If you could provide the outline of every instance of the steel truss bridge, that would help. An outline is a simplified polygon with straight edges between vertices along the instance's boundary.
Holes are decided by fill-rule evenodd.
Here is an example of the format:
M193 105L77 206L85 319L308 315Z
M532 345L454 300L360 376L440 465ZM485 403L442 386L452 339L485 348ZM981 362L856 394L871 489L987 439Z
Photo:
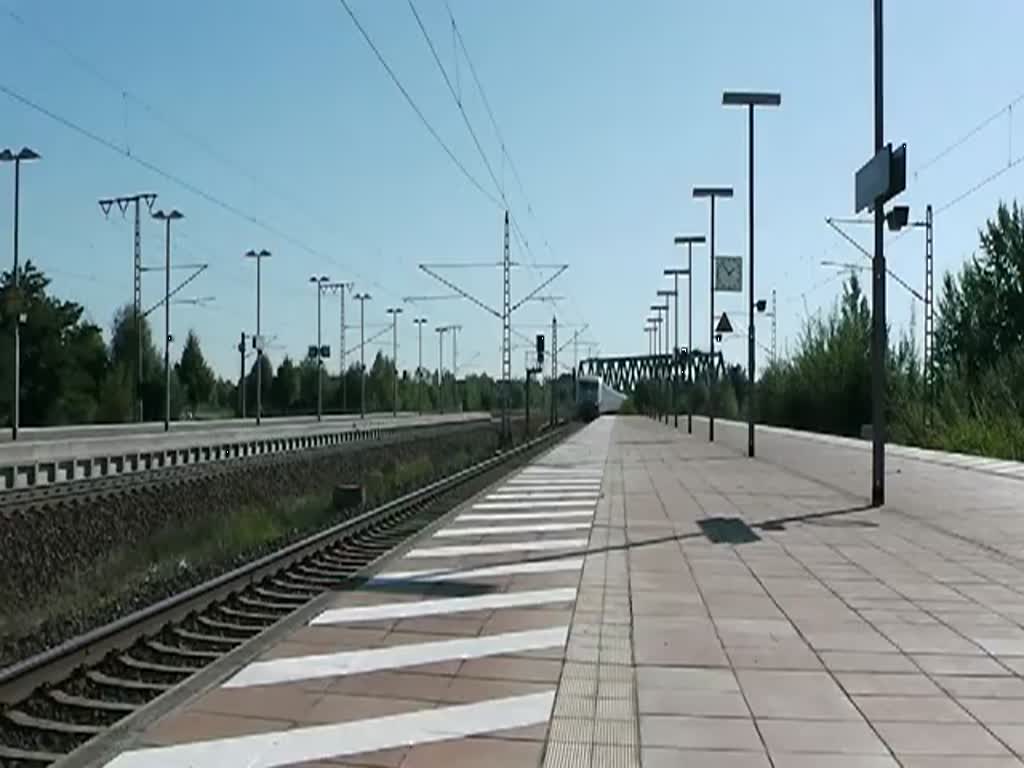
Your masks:
M601 376L605 383L620 392L626 394L634 392L638 383L644 381L696 381L706 378L713 373L715 378L724 375L725 370L723 357L719 351L712 354L695 350L681 349L674 353L635 356L586 358L579 363L577 375Z

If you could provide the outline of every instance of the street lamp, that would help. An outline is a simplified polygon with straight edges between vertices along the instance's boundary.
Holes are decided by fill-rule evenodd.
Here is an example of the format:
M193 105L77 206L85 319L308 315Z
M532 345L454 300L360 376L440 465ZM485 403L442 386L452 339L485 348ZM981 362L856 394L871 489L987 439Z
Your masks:
M324 284L329 281L329 277L325 275L318 276L314 275L309 278L309 282L315 286L317 294L317 341L315 355L318 379L317 386L317 420L322 421L322 387L323 381L322 370L323 366L322 361L322 341L321 308L323 288ZM262 371L257 374L261 376Z
M428 322L427 318L421 317L413 318L413 323L417 326L418 336L418 347L417 390L418 409L421 416L423 413L423 394L422 377L423 371L422 348L422 335L423 325Z
M262 370L263 342L261 334L261 264L262 260L271 256L270 252L264 248L258 252L251 249L243 255L247 258L255 259L257 269L256 298L256 336L254 342L257 354L257 370L256 395L257 399L256 414L256 424L261 425L262 407Z
M748 457L755 457L754 397L755 377L755 357L754 286L754 106L763 106L778 107L781 103L781 95L777 93L763 92L732 92L728 91L723 94L723 106L746 106L748 111L748 253L749 285L748 362L748 387L747 404L748 438Z
M714 310L714 299L715 287L714 283L715 261L715 215L717 198L731 198L734 190L730 187L694 187L692 193L695 199L710 198L710 267L709 348L710 352L709 363L710 368L708 394L709 434L709 441L714 441L714 393L712 389L717 373L714 358L714 341L715 333Z
M661 373L660 368L657 368L662 352L662 345L661 330L664 324L667 328L667 301L665 305L657 304L650 305L650 310L658 312L654 320L657 330L655 334L656 342L656 355L655 366L659 374ZM660 411L658 415L659 421L661 417ZM661 312L665 312L665 317L662 316Z
M673 412L675 412L675 376L676 354L678 350L678 296L675 290L661 289L657 291L657 295L665 299L665 344L666 350L669 354L670 376L666 377L665 388L670 390L670 402ZM676 349L672 349L670 341L670 326L668 321L670 302L673 297L676 297L675 314L675 333ZM665 422L668 423L668 413L665 413Z
M692 387L693 345L693 292L692 251L693 245L706 243L706 238L702 235L687 235L674 237L674 245L687 245L688 255L688 265L686 269L666 269L665 274L675 276L675 288L678 293L678 275L686 275L688 284L688 344L686 382ZM687 423L688 434L692 434L692 399L688 392L687 401L688 406Z
M19 224L20 200L20 166L22 162L28 162L40 159L40 155L30 148L24 147L16 153L9 149L0 150L0 162L13 162L15 167L14 194L13 253L12 294L14 311L13 382L11 423L12 439L17 441L20 418L20 326L27 318L23 310L19 294Z
M397 345L397 325L398 315L404 311L401 307L390 307L385 310L392 318L393 342L393 417L397 419L398 385Z
M360 408L360 418L365 419L366 385L365 346L365 302L372 298L370 294L363 292L354 295L354 299L360 302L360 359L361 381Z
M169 346L172 339L170 324L170 274L171 270L170 235L172 221L183 219L183 214L175 209L168 213L159 209L152 217L165 223L165 296L164 300L165 318L165 350L164 354L165 370L165 408L164 431L169 431L171 405L170 386L170 367Z

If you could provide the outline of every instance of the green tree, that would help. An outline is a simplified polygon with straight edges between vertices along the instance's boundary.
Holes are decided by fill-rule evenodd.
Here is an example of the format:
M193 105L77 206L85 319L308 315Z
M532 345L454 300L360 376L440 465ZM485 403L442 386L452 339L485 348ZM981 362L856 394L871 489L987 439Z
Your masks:
M95 416L100 391L109 363L100 328L83 319L84 309L77 303L60 299L47 293L51 281L28 260L19 270L18 291L13 288L12 272L6 271L0 277L0 417L8 421L12 410L13 366L9 364L13 356L13 329L16 318L24 314L25 322L21 324L20 378L20 422L25 425L46 425L89 421Z
M215 379L214 373L206 362L201 349L199 339L195 332L190 329L183 349L180 361L176 367L176 372L184 391L185 398L193 413L197 411L200 404L209 402L214 389Z
M300 389L299 372L290 357L286 356L278 367L276 374L273 380L271 395L271 402L275 410L281 413L288 413L295 405L299 399Z
M134 307L129 304L121 307L115 312L111 329L110 356L112 366L119 366L128 372L134 390L137 377L139 348L138 339L141 338L142 378L142 386L139 395L142 402L144 420L155 420L163 417L164 409L164 376L162 355L154 345L151 327L146 316L140 319L140 333L136 335Z

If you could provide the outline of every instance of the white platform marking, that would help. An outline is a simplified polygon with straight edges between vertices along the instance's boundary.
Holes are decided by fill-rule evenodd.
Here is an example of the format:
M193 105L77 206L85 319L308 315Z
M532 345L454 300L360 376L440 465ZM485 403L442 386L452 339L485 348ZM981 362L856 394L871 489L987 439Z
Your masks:
M327 625L387 619L397 619L512 607L521 607L573 601L577 591L573 587L491 594L469 597L447 598L412 602L392 603L368 606L355 606L326 610L311 620L310 625Z
M472 505L472 509L478 510L525 509L554 508L566 508L570 507L592 509L596 506L596 498L589 499L551 500L540 499L529 501L484 501Z
M461 637L454 639L369 649L275 659L250 664L224 683L223 687L232 688L285 683L297 681L358 674L453 660L479 658L492 655L511 654L563 646L568 638L568 626L546 629L514 632L478 637Z
M575 499L596 500L599 496L599 492L592 490L580 491L576 490L568 491L510 491L504 489L486 496L486 500L544 500Z
M446 528L434 534L434 538L445 538L475 536L546 533L588 530L592 524L588 522L579 522L577 523L538 523L518 525L476 526Z
M538 512L486 513L466 513L458 516L457 521L461 522L466 521L478 522L499 521L554 520L580 518L593 518L593 510L578 510Z
M384 583L396 581L446 581L451 580L464 581L476 578L484 578L500 576L558 572L580 570L584 562L582 557L569 557L533 562L517 563L468 569L453 568L449 569L431 569L382 573L371 579L372 583Z
M556 693L548 692L419 711L411 713L322 726L308 727L131 751L122 754L107 764L107 768L223 768L238 766L249 768L279 768L299 763L342 757L355 754L461 738L487 732L518 728L548 722Z
M524 479L509 479L503 488L521 490L575 490L600 489L601 481L597 479L593 480L577 480L543 479L534 480Z
M585 547L589 541L585 538L574 538L554 540L480 544L457 545L419 548L412 550L406 554L405 558L424 558L457 557L476 555L497 554L525 551L546 551L581 548Z

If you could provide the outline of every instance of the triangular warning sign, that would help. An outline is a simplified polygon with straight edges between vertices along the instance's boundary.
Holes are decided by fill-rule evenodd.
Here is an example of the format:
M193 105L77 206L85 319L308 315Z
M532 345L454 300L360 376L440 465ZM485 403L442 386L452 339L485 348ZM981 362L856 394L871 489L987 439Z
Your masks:
M733 328L727 314L723 312L716 327L715 332L718 334L725 334L733 332Z

